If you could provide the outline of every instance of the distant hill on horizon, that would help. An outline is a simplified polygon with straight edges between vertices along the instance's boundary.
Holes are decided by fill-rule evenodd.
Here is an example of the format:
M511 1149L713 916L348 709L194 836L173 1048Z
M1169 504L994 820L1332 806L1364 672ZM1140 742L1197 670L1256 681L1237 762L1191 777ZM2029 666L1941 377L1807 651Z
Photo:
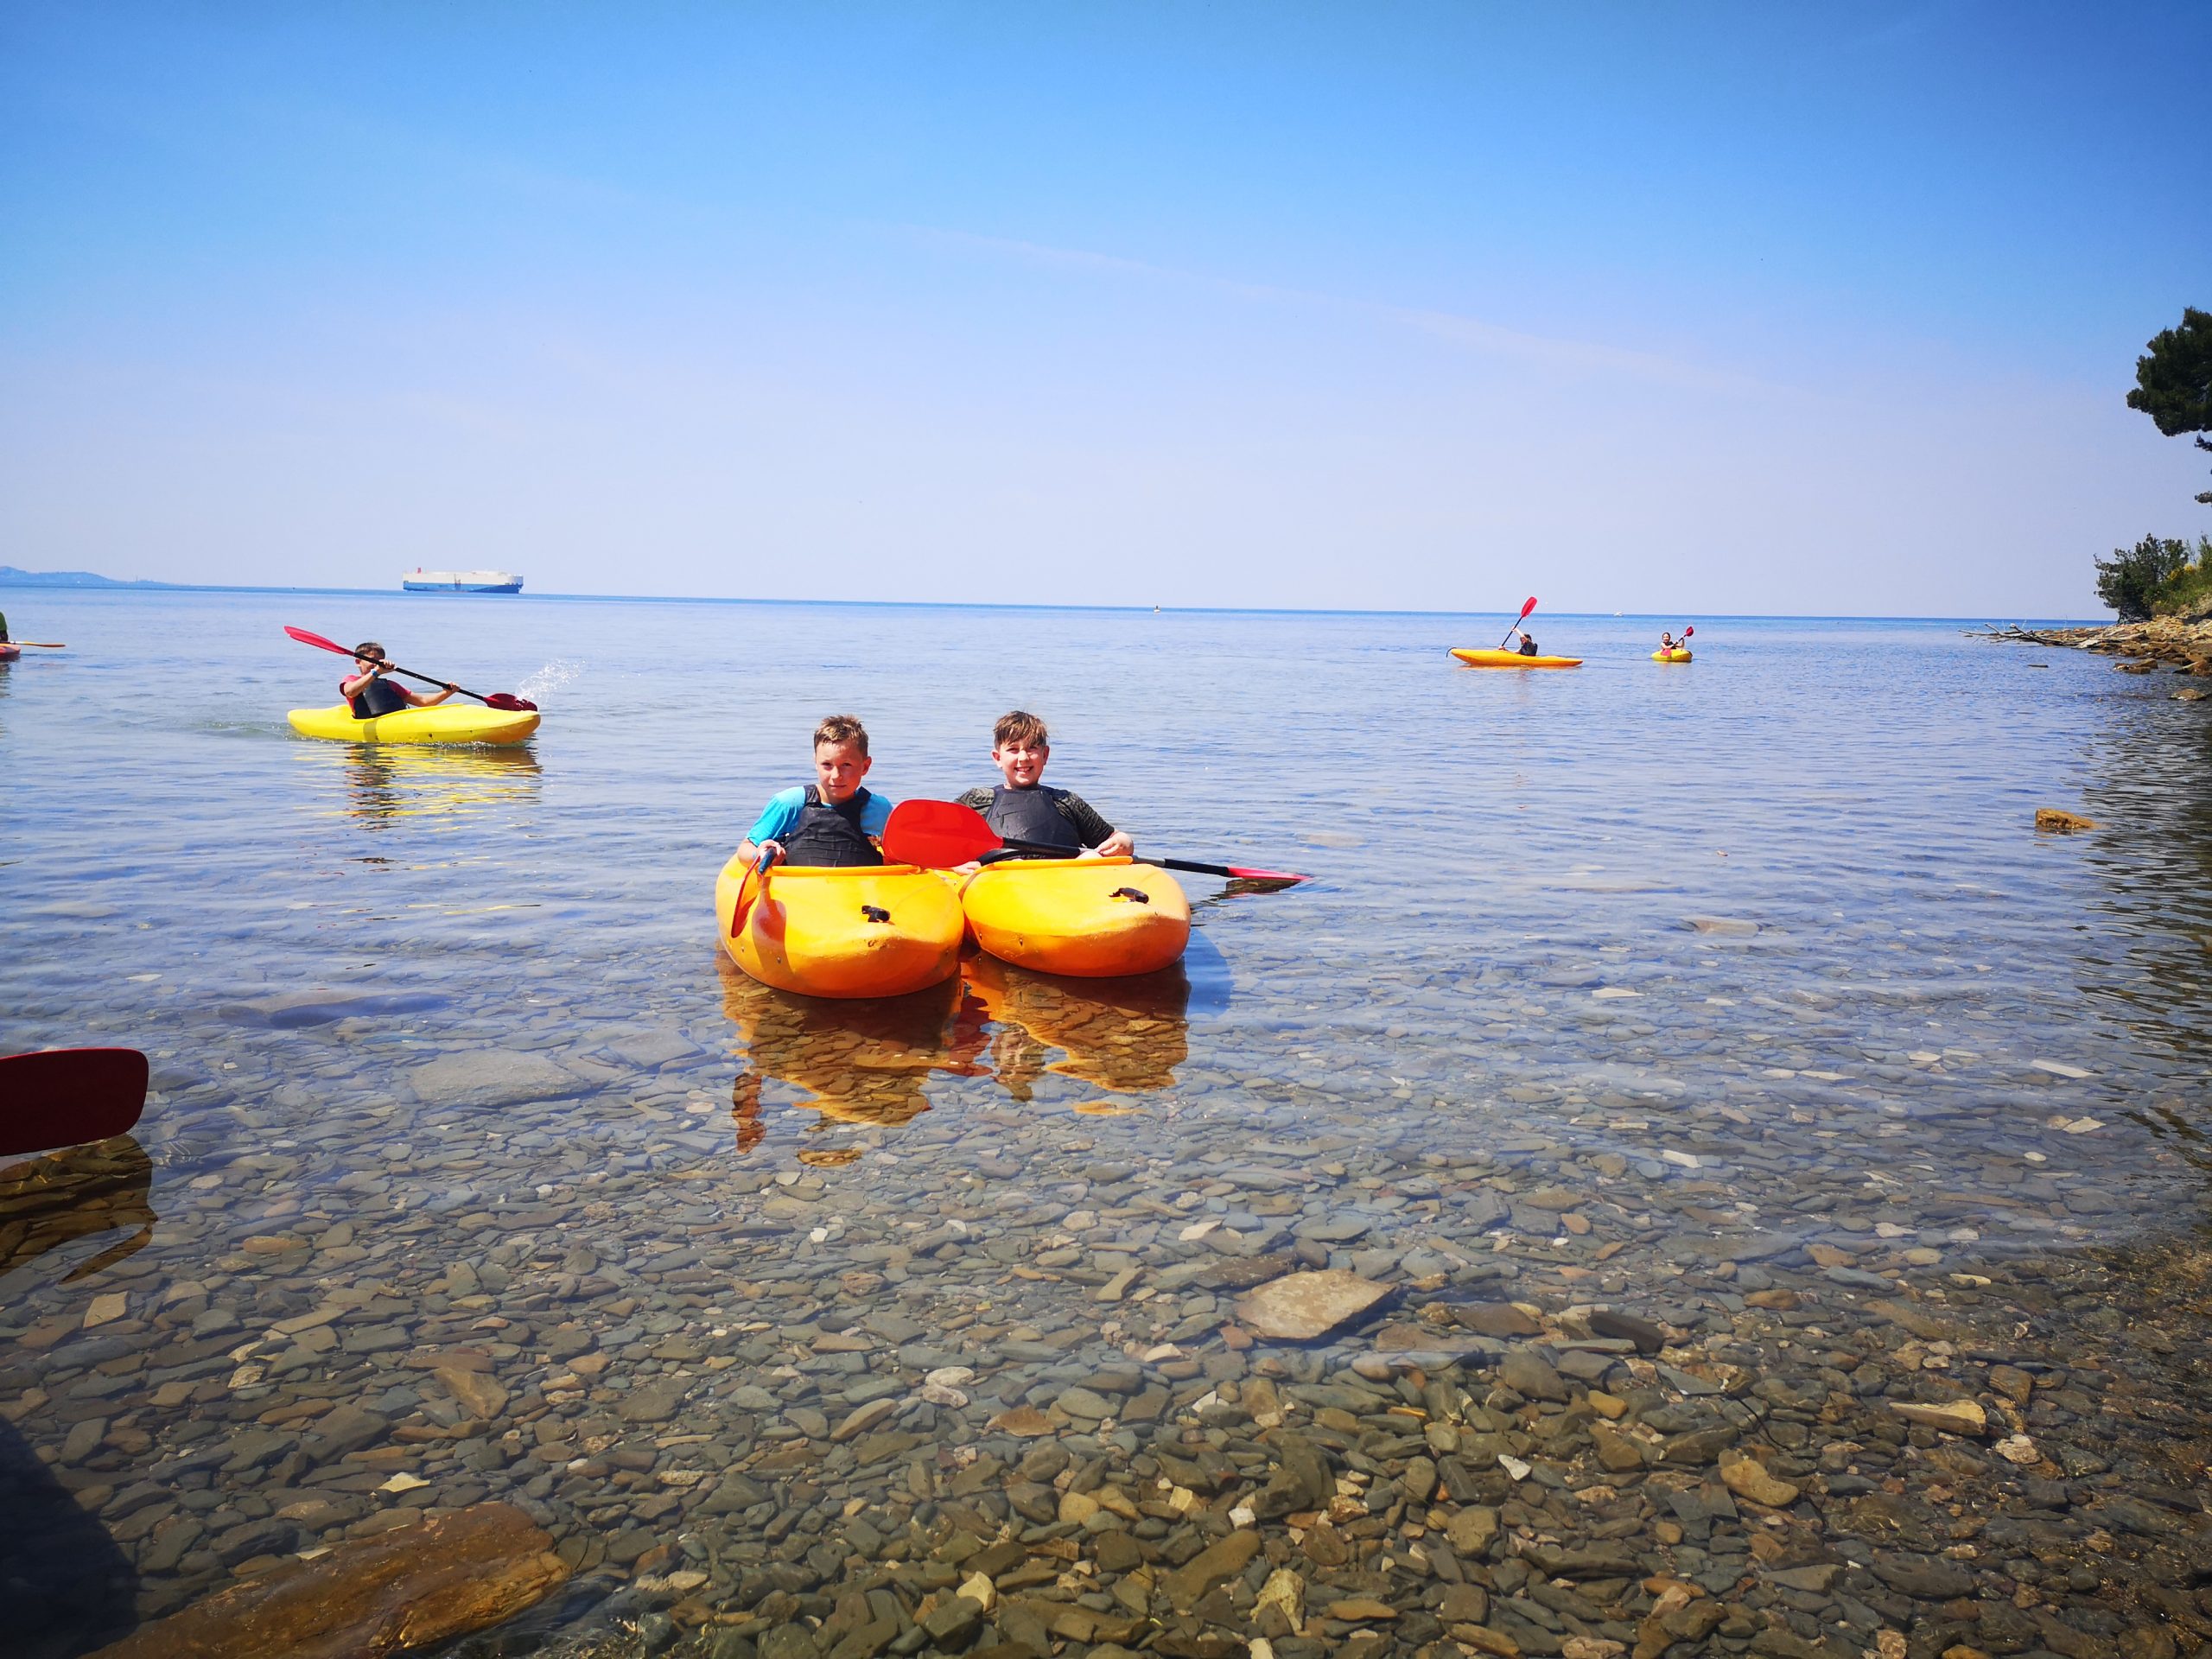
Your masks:
M87 571L33 572L0 563L0 586L58 588L165 588L180 585L149 580L118 580Z

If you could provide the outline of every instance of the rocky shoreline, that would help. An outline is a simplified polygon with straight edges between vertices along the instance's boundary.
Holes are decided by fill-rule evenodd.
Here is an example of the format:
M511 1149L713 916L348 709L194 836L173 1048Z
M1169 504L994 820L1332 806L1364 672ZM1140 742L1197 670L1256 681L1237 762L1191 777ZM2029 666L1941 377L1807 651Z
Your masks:
M41 1510L96 1515L135 1560L145 1612L266 1575L284 1606L373 1601L378 1574L438 1573L440 1517L482 1522L511 1553L481 1563L550 1600L453 1653L563 1655L843 1659L935 1653L1088 1659L1352 1659L1753 1654L1770 1659L1932 1659L1966 1653L2158 1659L2212 1647L2212 1517L2206 1499L2212 1255L2187 1236L2150 1247L1992 1249L1986 1198L1948 1188L1912 1198L1844 1170L1773 1224L1746 1218L1700 1150L1622 1155L1529 1134L1485 1156L1256 1141L1174 1164L1007 1113L990 1159L917 1125L886 1184L853 1168L707 1172L688 1205L647 1170L504 1206L480 1256L422 1260L408 1220L373 1243L312 1211L270 1217L191 1284L122 1270L111 1306L64 1306L10 1333L28 1355L7 1411L68 1492ZM2030 1173L2005 1198L2022 1239L2107 1216L2114 1197ZM229 1610L261 1651L292 1650L265 1603L234 1586L194 1628ZM2062 1109L2037 1133L2056 1151L2101 1126ZM153 1623L117 1653L183 1651ZM145 1414L148 1386L193 1408L184 1419ZM303 1595L294 1561L321 1560L325 1593Z
M2006 641L2093 652L2119 657L2116 671L2150 674L2163 666L2191 677L2212 678L2212 617L2193 619L2162 617L2142 622L2126 622L2099 627L2027 629L2013 625L2000 629L1993 628L1978 636ZM2196 701L2209 695L2193 689L2176 694L2185 700Z

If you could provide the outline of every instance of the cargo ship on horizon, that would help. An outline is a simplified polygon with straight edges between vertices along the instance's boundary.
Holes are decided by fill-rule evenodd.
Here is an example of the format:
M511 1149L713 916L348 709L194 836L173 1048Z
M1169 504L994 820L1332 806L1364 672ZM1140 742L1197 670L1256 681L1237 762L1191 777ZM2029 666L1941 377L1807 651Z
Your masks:
M492 570L454 572L426 570L419 567L403 577L403 590L407 592L481 594L518 594L522 589L523 579L508 572Z

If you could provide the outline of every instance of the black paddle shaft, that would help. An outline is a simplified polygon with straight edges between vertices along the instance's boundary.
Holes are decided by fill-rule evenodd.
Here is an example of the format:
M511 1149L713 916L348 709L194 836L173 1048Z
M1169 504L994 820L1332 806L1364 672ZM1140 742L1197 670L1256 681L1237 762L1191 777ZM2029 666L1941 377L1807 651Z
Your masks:
M1174 871L1214 875L1232 879L1281 879L1272 877L1250 877L1241 874L1238 869L1228 866L1151 855L1133 855L1133 861ZM1063 858L1070 856L1066 849L1001 836L1001 848L995 853L986 852L978 861L988 864L1006 855L1039 855Z
M454 683L435 678L388 662L380 664L385 671L403 675L425 683L460 693L490 706L492 701L489 697Z

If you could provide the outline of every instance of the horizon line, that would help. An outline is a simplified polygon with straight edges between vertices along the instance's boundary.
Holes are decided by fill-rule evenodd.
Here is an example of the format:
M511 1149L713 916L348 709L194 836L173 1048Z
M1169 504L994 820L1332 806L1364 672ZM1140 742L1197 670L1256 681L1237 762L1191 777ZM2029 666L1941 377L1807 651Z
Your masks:
M1101 613L1414 617L1507 617L1512 612L1352 607L1015 603L978 601L558 593L501 594L425 593L327 587L170 582L156 580L103 578L92 583L0 580L0 588L60 593L165 592L264 594L395 598L408 601L532 600L602 602L1093 612ZM1766 620L1973 622L1995 620L1995 613L1942 616L1914 613L1790 613L1552 611L1545 614L1556 619L1664 620L1680 614L1703 615L1719 620ZM2010 620L2085 626L2114 626L2100 619L2039 617L2013 612Z

